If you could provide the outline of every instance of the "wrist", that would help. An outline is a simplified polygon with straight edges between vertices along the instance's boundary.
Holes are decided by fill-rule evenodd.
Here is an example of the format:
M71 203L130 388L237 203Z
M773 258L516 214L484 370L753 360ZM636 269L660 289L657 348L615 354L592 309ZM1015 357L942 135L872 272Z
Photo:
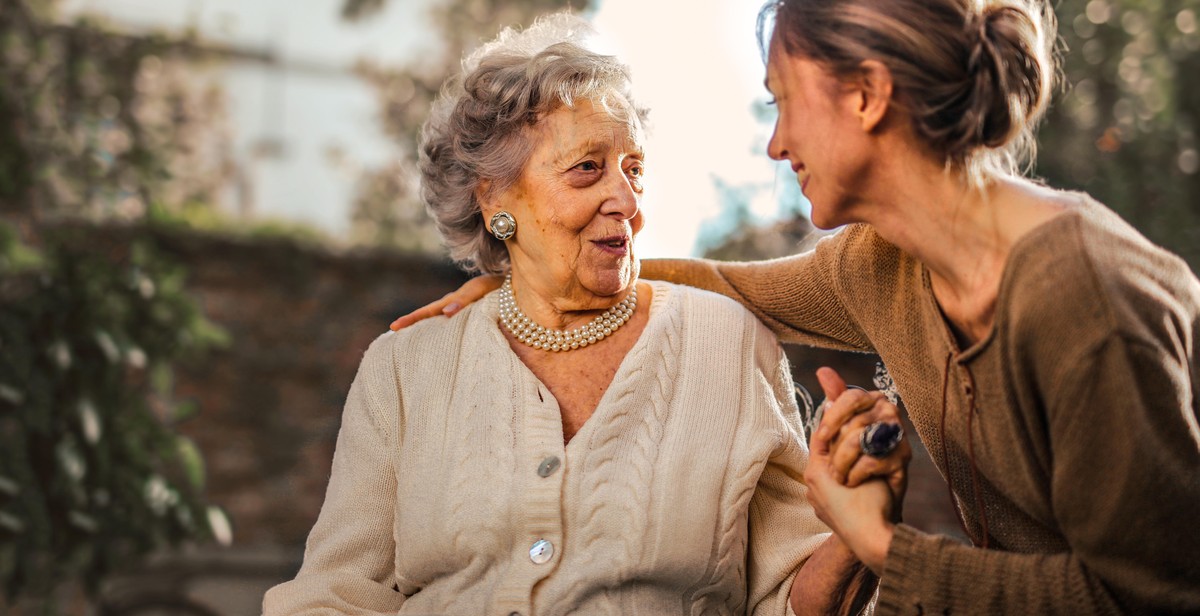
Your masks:
M861 562L861 560L850 545L842 539L840 535L836 533L831 533L824 545L827 558L835 560L841 565L847 566L851 564Z
M878 576L882 576L883 570L894 534L895 526L892 522L881 521L881 525L875 530L867 534L865 544L862 548L862 552L859 556L863 563Z

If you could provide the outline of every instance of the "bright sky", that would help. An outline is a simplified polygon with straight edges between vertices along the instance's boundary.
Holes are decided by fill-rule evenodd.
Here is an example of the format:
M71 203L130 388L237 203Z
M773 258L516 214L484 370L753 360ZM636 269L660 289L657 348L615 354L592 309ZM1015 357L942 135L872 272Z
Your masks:
M632 68L637 96L651 109L652 130L647 145L646 226L638 241L641 257L692 255L702 226L720 226L720 202L714 179L751 194L751 211L764 220L779 216L779 200L795 199L794 174L767 159L764 153L770 127L754 118L752 106L765 98L763 68L754 36L758 2L742 0L597 0L593 20L603 39ZM357 165L377 166L393 155L376 128L371 90L349 78L289 74L287 78L269 77L253 68L239 68L226 77L237 148L248 151L264 138L286 140L286 157L254 163L256 213L303 220L341 234L348 226L349 202L354 190L353 176L330 169L324 153L333 147L347 152ZM63 0L66 13L98 12L131 29L180 29L194 25L208 40L273 51L291 60L328 66L346 66L362 56L400 64L438 45L425 14L433 0L389 0L384 13L354 25L339 19L340 0Z
M691 255L702 223L718 216L720 205L714 177L734 186L755 185L752 211L765 219L778 214L777 200L784 192L774 176L778 166L764 155L771 127L756 119L751 109L756 101L765 101L764 72L754 31L760 2L741 0L707 0L695 2L649 2L645 0L602 0L594 22L602 36L612 41L617 55L632 67L636 95L651 108L652 131L647 146L646 226L638 246L643 257ZM795 182L789 168L784 168L778 182Z

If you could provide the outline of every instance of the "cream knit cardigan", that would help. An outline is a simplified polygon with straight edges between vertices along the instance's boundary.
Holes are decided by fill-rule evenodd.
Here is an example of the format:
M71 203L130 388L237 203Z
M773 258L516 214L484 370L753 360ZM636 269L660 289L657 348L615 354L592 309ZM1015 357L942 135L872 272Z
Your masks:
M498 327L495 293L450 319L432 319L400 332L381 335L366 353L347 399L326 498L296 579L270 589L264 600L264 614L524 614L787 614L790 585L799 566L828 535L807 502L801 476L807 457L785 358L775 338L748 312L731 300L702 291L654 281L650 320L590 419L568 445L563 444L560 411L552 394L513 353ZM553 550L547 562L536 564L529 551L538 540L548 540Z

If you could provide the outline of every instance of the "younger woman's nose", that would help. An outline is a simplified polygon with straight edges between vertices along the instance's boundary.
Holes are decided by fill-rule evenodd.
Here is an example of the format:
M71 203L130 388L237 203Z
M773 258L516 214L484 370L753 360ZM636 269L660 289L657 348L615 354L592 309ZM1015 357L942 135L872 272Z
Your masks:
M789 153L782 145L777 129L773 131L767 147L767 153L770 158L774 160L781 161L787 159Z

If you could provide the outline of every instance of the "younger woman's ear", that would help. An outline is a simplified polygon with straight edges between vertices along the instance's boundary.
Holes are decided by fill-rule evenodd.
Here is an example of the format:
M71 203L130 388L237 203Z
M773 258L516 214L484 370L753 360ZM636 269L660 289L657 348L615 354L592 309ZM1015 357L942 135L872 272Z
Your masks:
M858 108L856 112L860 120L863 130L869 132L875 130L883 120L889 109L893 91L893 79L890 70L881 62L874 60L865 60L860 65L861 72L856 86L859 92Z

